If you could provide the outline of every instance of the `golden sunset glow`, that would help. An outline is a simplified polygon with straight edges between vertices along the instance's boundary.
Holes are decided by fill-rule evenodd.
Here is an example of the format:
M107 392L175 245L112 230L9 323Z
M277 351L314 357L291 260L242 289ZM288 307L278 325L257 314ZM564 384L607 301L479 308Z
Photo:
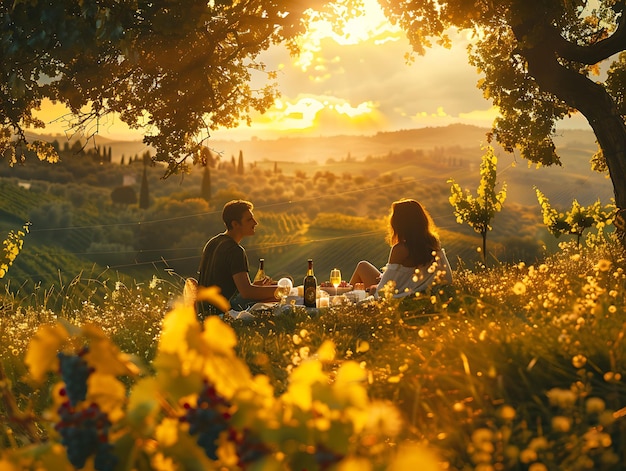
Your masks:
M129 140L141 140L143 135L141 131L131 129L115 115L106 116L98 122L90 122L88 127L79 130L69 131L69 125L70 119L69 110L64 106L45 99L42 103L41 109L33 114L46 123L45 131L37 129L37 132L43 132L54 135L58 134L65 135L69 138L72 138L72 133L76 133L87 136L94 134L101 135L112 139Z
M267 65L268 70L278 70L278 84L281 96L265 114L253 113L251 126L243 124L233 129L217 129L210 136L217 139L243 140L255 137L265 139L280 137L285 134L312 135L367 134L413 128L444 126L455 123L462 123L490 127L498 112L475 86L481 76L467 62L466 48L471 40L470 34L451 32L452 48L435 46L409 64L405 58L411 49L405 34L387 21L376 0L364 0L365 14L347 20L342 32L338 34L329 22L317 21L310 25L310 31L298 41L302 54L293 58L284 46L273 46L258 58ZM142 133L128 129L118 118L112 117L98 124L98 134L117 139L141 140ZM67 123L61 117L67 113L63 108L45 103L39 115L48 125L46 132L63 134ZM253 80L253 89L264 85L265 75ZM577 124L578 117L568 123ZM578 127L585 127L587 123L581 122Z
M402 35L401 30L388 22L376 0L363 0L365 14L361 16L349 19L342 29L342 35L335 32L331 23L327 21L318 21L312 24L308 32L299 42L301 53L300 57L295 59L294 64L304 72L312 68L320 67L317 61L322 48L321 42L325 39L330 39L340 46L357 45L368 41L380 46L389 41L398 41Z
M376 0L364 0L365 14L347 20L340 35L327 21L316 21L299 41L300 55L292 58L281 48L273 48L266 53L264 60L270 68L278 69L281 97L267 113L255 116L252 125L230 130L219 130L212 135L217 138L277 137L288 132L302 135L365 134L428 126L444 126L458 122L489 127L498 113L475 86L479 76L475 70L467 64L466 47L470 36L451 33L451 37L456 41L452 48L434 47L423 57L417 55L413 64L408 64L405 58L411 49L405 34L386 19Z

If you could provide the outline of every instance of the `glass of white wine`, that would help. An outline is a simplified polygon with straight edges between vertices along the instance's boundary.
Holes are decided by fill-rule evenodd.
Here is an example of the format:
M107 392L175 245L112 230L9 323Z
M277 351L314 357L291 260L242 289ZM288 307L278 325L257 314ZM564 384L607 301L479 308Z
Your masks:
M335 295L337 295L337 289L339 285L340 285L342 280L341 273L339 269L335 268L331 270L330 275L330 282L335 288Z
M287 278L280 278L277 283L277 288L275 291L275 297L280 300L280 304L284 306L286 298L289 295L293 286L291 279Z

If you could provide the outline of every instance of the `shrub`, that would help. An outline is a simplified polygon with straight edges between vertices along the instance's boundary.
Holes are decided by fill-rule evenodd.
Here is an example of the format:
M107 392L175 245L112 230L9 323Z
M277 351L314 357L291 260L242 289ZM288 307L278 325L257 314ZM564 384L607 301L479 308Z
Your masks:
M136 191L130 186L119 186L112 190L111 195L111 200L114 204L125 205L133 205L137 203L137 198Z

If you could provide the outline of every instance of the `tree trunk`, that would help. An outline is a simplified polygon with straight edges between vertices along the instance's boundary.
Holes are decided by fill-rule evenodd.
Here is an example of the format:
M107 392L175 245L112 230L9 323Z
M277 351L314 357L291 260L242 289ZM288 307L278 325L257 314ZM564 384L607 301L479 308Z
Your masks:
M522 50L522 53L528 62L528 71L535 79L541 89L554 95L585 116L596 136L607 164L613 187L618 214L615 223L622 239L626 228L624 222L626 214L626 126L622 117L618 112L614 101L603 86L596 83L579 73L562 66L558 61L556 49L558 40L551 40L557 32L545 30L544 41L538 41L539 46Z
M482 248L483 262L486 267L486 259L487 255L486 251L487 243L487 231L483 231L482 233L481 231L482 241Z

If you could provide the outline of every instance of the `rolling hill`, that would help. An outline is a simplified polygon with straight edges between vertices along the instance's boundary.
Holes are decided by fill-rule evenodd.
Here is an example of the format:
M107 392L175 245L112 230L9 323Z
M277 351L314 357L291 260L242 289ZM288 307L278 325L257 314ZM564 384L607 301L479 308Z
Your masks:
M388 173L424 181L444 181L452 177L463 186L474 187L478 180L477 174L488 129L462 124L454 124L444 127L415 129L360 136L346 135L314 138L288 137L271 140L254 139L245 141L230 141L213 138L207 144L228 162L241 151L247 164L254 163L270 170L278 162L282 171L294 173L298 170L313 172L320 167L339 173L349 172L369 176L379 173ZM612 186L607 176L590 171L589 159L598 150L592 131L562 130L554 139L563 166L535 168L519 156L506 153L497 147L499 179L509 184L509 199L524 205L536 205L536 198L532 188L535 184L552 200L568 206L575 197L582 205L589 205L598 199L607 203L613 196ZM114 141L98 136L96 144L112 148L113 161L119 161L122 155L130 156L150 150L142 142ZM420 152L425 156L425 161L403 162L396 166L399 156L405 151ZM389 156L385 167L373 164L368 172L366 166L355 167L355 163ZM438 156L440 165L443 158L465 161L466 166L437 165L433 156ZM32 133L28 136L51 141L55 139L61 142L64 136L37 135Z
M253 271L260 256L266 258L268 272L274 276L289 272L297 280L304 275L306 258L313 257L319 281L325 280L330 269L337 265L347 279L357 261L365 258L380 266L384 265L388 253L381 221L379 231L322 228L298 223L292 210L306 211L312 214L345 213L364 218L381 218L386 212L390 202L401 197L414 197L424 202L434 216L453 267L461 260L468 267L481 258L476 249L480 244L480 236L464 225L457 224L448 201L450 177L475 194L486 129L463 125L453 125L448 127L418 129L364 136L336 136L325 138L290 138L236 142L212 140L211 145L217 150L222 149L226 162L242 150L247 168L245 175L234 177L226 171L214 175L214 194L240 194L257 202L267 234L246 242ZM568 208L575 197L583 206L598 199L607 204L612 195L612 186L605 176L590 172L588 160L596 148L591 132L563 131L557 139L564 166L536 169L520 159L498 150L498 182L507 182L508 194L502 213L497 214L488 241L488 248L499 258L528 249L532 253L538 242L552 240L542 225L533 185L539 187L557 208ZM103 249L112 246L110 256L89 246L89 241L70 237L63 241L31 236L10 274L17 286L24 280L58 279L58 272L88 267L96 262L139 278L149 278L156 267L171 269L182 276L194 275L203 240L221 229L219 221L213 226L187 230L188 234L175 246L165 241L162 253L154 249L138 262L137 253L122 237L127 233L119 229L114 243L107 245L107 232L102 228L97 231ZM17 188L14 181L2 187L2 203L0 207L0 229L9 230L20 223L44 200L51 201L51 186L45 183L46 196ZM194 196L194 189L200 187L201 171L196 169L184 179L158 182L160 169L154 168L151 187L157 198L183 201ZM113 157L146 151L142 143L116 142L98 138L100 145L111 146ZM92 227L107 223L75 207L74 224ZM69 267L54 266L54 253L59 253L58 260L70 263ZM123 169L141 175L141 165ZM215 212L222 208L217 198L211 207ZM157 210L152 210L151 219L162 219ZM119 172L122 168L115 166L102 172ZM111 189L100 188L100 194L107 194ZM53 165L48 176L54 182ZM89 182L100 181L92 175ZM323 176L316 184L317 174Z

